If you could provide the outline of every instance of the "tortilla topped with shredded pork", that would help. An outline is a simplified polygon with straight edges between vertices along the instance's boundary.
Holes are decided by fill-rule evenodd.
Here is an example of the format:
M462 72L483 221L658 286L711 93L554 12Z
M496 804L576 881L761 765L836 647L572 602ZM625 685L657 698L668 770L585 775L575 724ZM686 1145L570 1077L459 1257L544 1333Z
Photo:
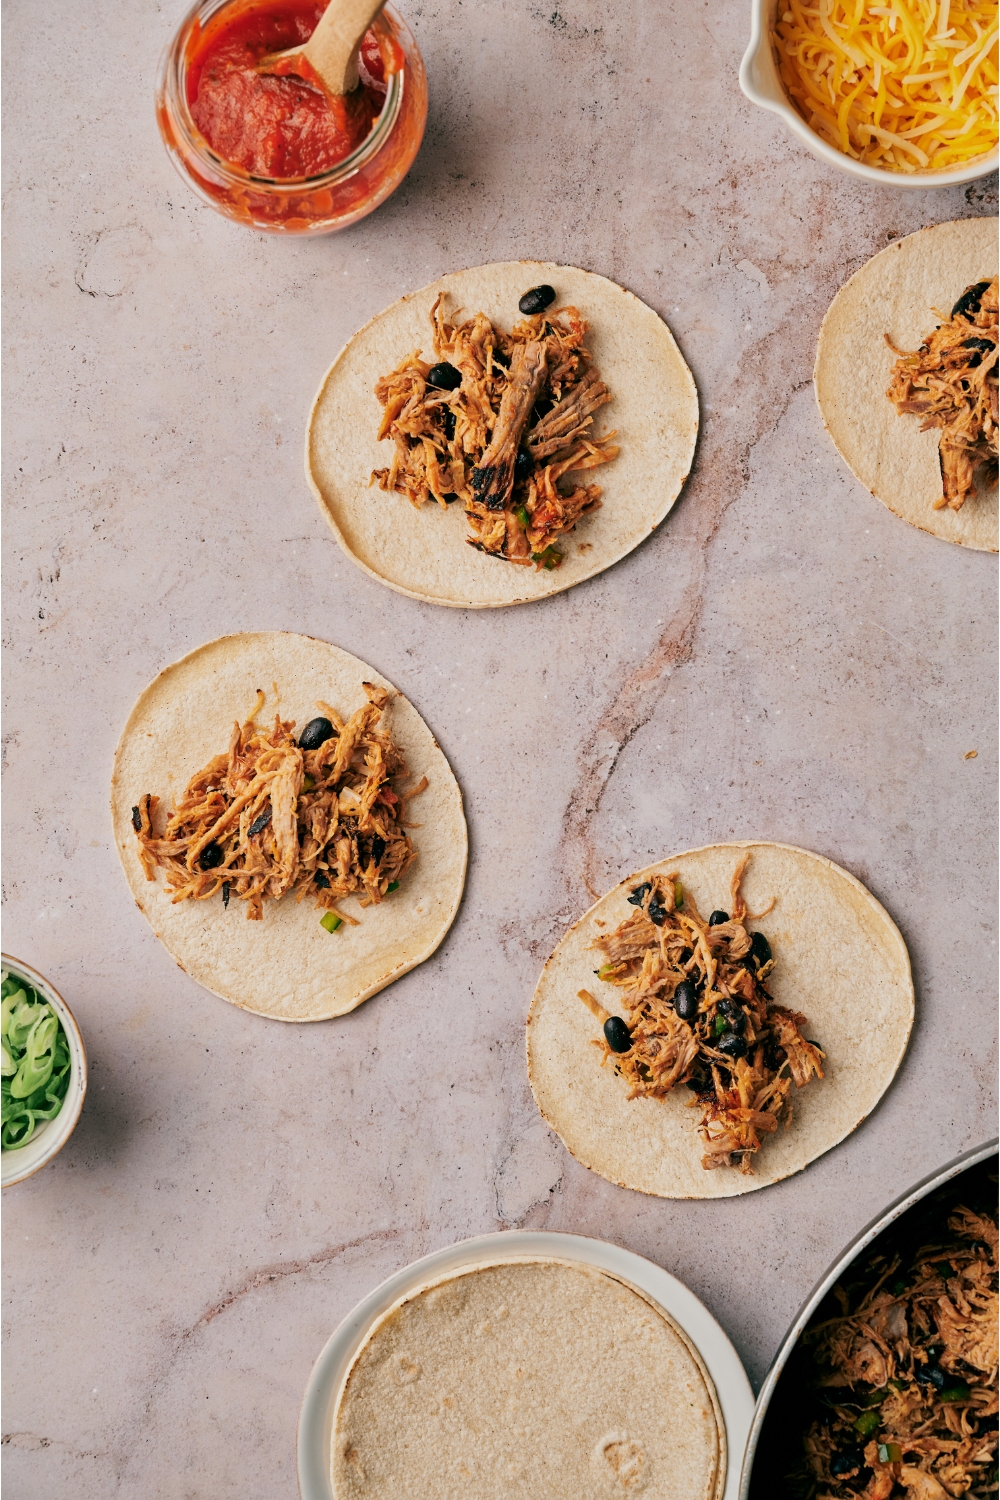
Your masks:
M456 915L464 882L468 839L459 787L428 726L405 697L369 666L332 645L297 634L269 632L230 636L209 643L167 668L146 688L129 717L116 752L111 794L116 843L133 898L173 957L196 981L238 1006L282 1020L317 1020L345 1013L431 955Z
M665 322L634 295L600 275L551 263L514 261L453 272L395 302L354 334L325 375L309 416L305 471L322 511L348 557L380 581L412 598L459 608L499 607L537 600L573 586L619 561L655 531L677 498L691 465L699 425L695 383ZM527 290L549 287L555 299L539 313L521 315L518 305ZM435 363L446 365L441 386L431 379Z
M604 896L570 928L547 961L536 987L527 1022L528 1072L535 1100L546 1121L580 1162L621 1186L670 1198L733 1196L782 1180L840 1142L877 1106L903 1057L913 1019L913 987L905 944L889 916L857 879L819 855L756 840L691 850L637 873Z
M932 226L894 241L858 269L839 291L823 319L817 350L813 384L823 421L840 454L863 485L901 519L944 540L978 550L997 552L1000 537L996 459L996 304L990 288L998 268L996 218L974 218ZM845 488L842 503L846 522L867 525L849 494Z

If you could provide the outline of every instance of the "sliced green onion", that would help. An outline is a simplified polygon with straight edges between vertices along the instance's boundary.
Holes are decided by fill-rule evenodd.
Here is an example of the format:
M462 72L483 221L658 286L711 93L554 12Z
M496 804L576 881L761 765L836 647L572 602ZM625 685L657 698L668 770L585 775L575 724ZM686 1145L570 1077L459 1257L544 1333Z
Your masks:
M963 1382L957 1382L955 1385L941 1391L938 1398L942 1403L955 1403L968 1400L971 1394L969 1386Z
M877 1451L879 1461L886 1464L902 1462L902 1452L901 1447L898 1443L892 1442L887 1443L879 1443Z
M0 1042L2 1046L2 1066L0 1070L0 1144L3 1150L19 1149L30 1141L39 1125L55 1117L63 1106L71 1075L71 1059L68 1044L56 1011L31 987L4 971L0 983Z
M721 1016L716 1015L714 1022L714 1035L719 1036L727 1030L727 1024L725 1019Z
M400 883L398 880L390 881L387 887L387 893L391 893L398 889Z
M674 893L675 899L675 908L679 908L682 906L684 898L684 893L682 884L679 881L675 883L675 889Z
M327 912L321 919L320 925L329 933L335 932L342 924L342 919L332 912Z
M867 1410L853 1424L855 1431L861 1436L866 1438L871 1436L879 1426L881 1422L880 1412L876 1410Z
M517 518L526 529L530 525L530 516L525 506L523 505L516 508L515 513Z

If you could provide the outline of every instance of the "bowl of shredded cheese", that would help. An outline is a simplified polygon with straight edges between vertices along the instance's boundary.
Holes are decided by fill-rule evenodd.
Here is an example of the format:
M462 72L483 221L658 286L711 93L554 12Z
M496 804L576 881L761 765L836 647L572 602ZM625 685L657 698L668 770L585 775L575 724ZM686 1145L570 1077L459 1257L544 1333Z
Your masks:
M819 159L864 179L906 187L944 186L969 182L998 168L998 9L996 0L888 0L878 5L859 0L753 0L753 34L741 67L740 84L750 101L777 114Z

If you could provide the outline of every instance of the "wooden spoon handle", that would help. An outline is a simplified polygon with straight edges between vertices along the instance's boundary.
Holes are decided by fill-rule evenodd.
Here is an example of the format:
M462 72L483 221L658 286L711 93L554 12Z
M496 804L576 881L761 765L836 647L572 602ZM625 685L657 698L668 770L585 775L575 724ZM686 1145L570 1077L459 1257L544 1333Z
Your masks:
M382 7L384 0L330 0L329 5L302 51L304 56L331 93L341 95L350 93L359 83L358 49L366 31Z

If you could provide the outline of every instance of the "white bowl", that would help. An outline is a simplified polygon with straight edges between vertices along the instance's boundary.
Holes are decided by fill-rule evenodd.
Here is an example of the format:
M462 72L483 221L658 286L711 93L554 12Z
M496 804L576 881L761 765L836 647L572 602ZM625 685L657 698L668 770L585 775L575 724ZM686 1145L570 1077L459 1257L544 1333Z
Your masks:
M770 39L770 34L779 0L752 0L752 35L740 68L740 85L746 97L761 108L774 112L815 156L827 164L864 180L903 189L924 189L964 184L983 177L996 170L1000 161L1000 149L951 170L909 173L892 171L864 164L836 149L815 133L790 103L780 76Z
M29 966L5 954L0 956L3 968L33 987L40 997L51 1005L58 1016L66 1036L71 1058L70 1082L61 1110L52 1120L46 1122L23 1148L0 1152L0 1186L5 1188L26 1179L51 1161L70 1137L81 1113L87 1085L87 1061L83 1039L74 1017L65 1001L43 977Z

